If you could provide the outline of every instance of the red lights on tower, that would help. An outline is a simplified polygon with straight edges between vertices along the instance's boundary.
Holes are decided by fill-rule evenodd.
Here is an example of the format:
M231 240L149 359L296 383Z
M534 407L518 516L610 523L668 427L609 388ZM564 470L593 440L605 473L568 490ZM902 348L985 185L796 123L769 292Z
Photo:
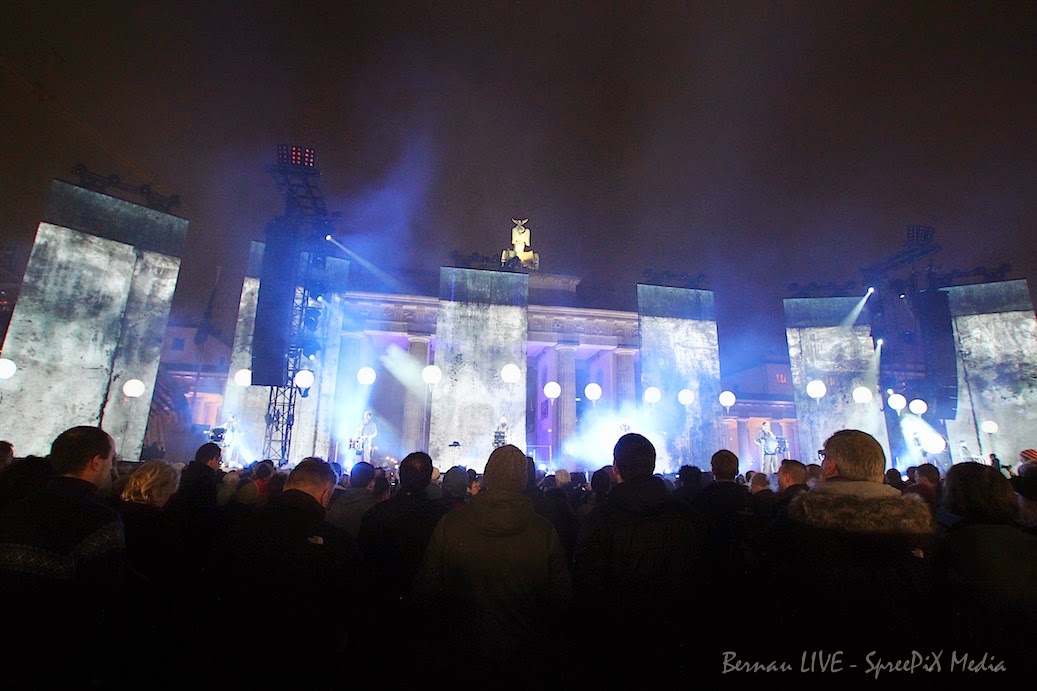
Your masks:
M315 167L315 149L289 145L278 145L277 156L278 164L287 164L307 167L311 168Z

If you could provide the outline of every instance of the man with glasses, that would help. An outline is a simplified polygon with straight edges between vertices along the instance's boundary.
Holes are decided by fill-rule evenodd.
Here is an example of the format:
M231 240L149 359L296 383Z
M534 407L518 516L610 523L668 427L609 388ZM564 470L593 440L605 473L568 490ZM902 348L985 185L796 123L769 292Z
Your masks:
M810 598L781 604L788 609L778 615L796 624L796 631L786 632L804 650L813 645L834 645L843 649L871 649L880 643L892 649L923 637L924 621L918 621L916 603L927 598L927 565L923 557L932 537L933 523L927 506L916 498L902 496L898 490L882 483L887 460L879 441L860 430L842 430L830 436L819 453L822 480L817 486L793 500L788 506L786 532L778 554L780 566L774 578L779 582L811 584Z

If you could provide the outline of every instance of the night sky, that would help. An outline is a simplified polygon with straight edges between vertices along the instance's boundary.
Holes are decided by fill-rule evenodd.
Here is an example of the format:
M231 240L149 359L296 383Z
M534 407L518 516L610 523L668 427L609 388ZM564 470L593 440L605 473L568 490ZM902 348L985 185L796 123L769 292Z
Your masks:
M0 242L30 246L51 179L68 175L75 163L183 198L177 212L192 222L173 315L182 321L200 318L218 265L223 267L216 314L229 341L248 248L283 205L264 166L274 161L277 143L316 147L328 207L342 213L343 242L380 267L433 269L448 262L451 251L497 255L510 241L511 218L527 218L543 271L581 276L587 283L632 288L645 268L705 275L716 296L725 373L785 349L781 300L791 282L860 280L859 268L897 251L909 225L932 225L944 250L933 261L943 271L1012 262L1011 278L1027 278L1037 294L1037 3L714 2L578 2L74 3L33 0L0 5Z

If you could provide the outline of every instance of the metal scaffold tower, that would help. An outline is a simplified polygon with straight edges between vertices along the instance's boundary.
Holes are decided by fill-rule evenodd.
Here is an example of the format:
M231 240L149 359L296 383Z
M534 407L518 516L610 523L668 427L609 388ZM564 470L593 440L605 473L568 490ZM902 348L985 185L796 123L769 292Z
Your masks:
M306 364L315 361L322 342L316 330L324 304L322 285L310 279L322 270L326 261L325 238L330 231L331 219L326 210L312 149L283 145L278 147L278 163L268 168L285 200L285 213L268 224L262 281L275 281L290 288L291 311L287 321L287 335L283 342L279 384L270 386L262 457L278 460L280 466L288 462L295 416L296 395L306 396L314 382L314 373Z

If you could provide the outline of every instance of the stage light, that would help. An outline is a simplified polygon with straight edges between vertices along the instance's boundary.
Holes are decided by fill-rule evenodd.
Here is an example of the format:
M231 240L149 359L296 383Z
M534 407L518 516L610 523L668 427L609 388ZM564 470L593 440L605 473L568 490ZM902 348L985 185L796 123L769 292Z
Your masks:
M251 386L252 378L252 373L250 369L244 368L238 370L234 375L233 380L236 385L243 387Z
M308 359L312 361L315 360L318 353L322 348L320 341L314 337L307 336L302 339L300 345L300 349L303 355Z
M736 397L734 393L728 390L724 390L726 391L721 392L718 398L719 403L723 406L728 409L736 403Z
M907 398L897 392L888 397L887 402L890 407L899 413L907 406Z
M861 404L865 404L871 401L873 396L871 389L864 386L860 386L853 389L852 396L854 401Z
M643 394L643 398L646 403L651 404L658 403L661 399L661 391L656 387L648 387Z
M302 391L306 391L311 388L314 383L315 379L314 373L310 370L303 369L298 371L293 378L293 382L296 387Z
M0 358L0 380L6 380L12 377L16 373L17 367L13 361L7 358Z
M332 241L333 239L333 238L332 234L326 234L324 239L327 241Z
M806 392L809 397L818 401L819 402L821 398L825 396L827 392L827 388L823 381L819 380L811 380L806 387Z
M981 423L981 429L984 433L991 434L997 433L999 429L999 425L994 421L990 420L986 420Z
M357 373L357 380L361 385L368 386L372 385L376 379L376 375L375 370L370 367L361 367Z
M422 369L422 379L426 384L431 386L437 384L442 378L442 371L438 366L431 364Z
M545 397L551 400L557 399L561 393L561 388L558 382L552 381L548 381L544 386L543 390Z
M884 343L884 339L880 338L877 341L877 345L881 347Z
M317 329L322 311L320 307L308 307L305 311L303 319L303 324L306 330L314 333ZM322 298L318 297L319 301Z
M869 287L867 291L867 294L870 295L874 293L875 291L874 287Z
M920 416L927 412L928 406L924 400L920 399L912 399L908 406L909 411L914 414Z
M584 392L587 399L593 402L601 398L602 392L601 386L595 383L590 383L585 387Z
M678 402L682 405L687 406L692 404L694 400L694 395L692 391L686 388L679 391L677 396Z
M521 370L517 365L510 363L502 367L500 374L502 380L509 385L517 383L521 377Z
M130 379L125 382L122 389L125 396L132 398L138 398L144 393L146 386L140 379Z

